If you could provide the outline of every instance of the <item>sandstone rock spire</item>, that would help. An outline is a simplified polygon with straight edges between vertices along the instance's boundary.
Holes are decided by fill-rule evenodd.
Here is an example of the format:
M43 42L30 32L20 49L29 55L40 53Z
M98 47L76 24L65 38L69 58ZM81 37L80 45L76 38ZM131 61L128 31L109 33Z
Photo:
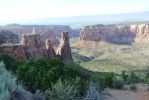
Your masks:
M61 35L61 40L59 45L57 49L57 53L56 51L57 56L59 56L64 62L68 63L72 61L72 57L71 50L69 42L69 35L68 37L69 32L62 32Z
M49 58L53 58L56 57L55 51L52 46L51 42L48 38L45 43L46 51L47 49L47 54Z

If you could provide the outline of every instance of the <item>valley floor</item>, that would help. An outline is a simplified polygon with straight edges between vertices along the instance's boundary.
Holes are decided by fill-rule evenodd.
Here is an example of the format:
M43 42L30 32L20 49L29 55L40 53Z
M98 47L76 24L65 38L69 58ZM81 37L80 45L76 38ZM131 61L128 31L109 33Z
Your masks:
M76 44L79 44L79 39L77 38L73 38L75 39L70 39L72 50L74 60L78 63L83 67L92 71L99 72L110 72L121 73L121 71L126 70L126 71L137 70L143 70L147 68L148 68L149 64L149 44L136 44L128 45L110 44L106 44L106 46L104 47L95 47L83 46L81 47Z
M137 90L136 91L128 90L123 90L111 89L109 88L105 89L103 93L105 95L103 95L101 100L149 100L149 89L148 91L149 87L149 86L144 84L138 84L137 86Z

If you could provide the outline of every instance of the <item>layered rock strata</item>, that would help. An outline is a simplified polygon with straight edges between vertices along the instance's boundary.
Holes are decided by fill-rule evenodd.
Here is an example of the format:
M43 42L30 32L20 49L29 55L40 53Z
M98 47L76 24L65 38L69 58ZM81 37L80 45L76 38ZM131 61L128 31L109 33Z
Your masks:
M87 26L82 29L81 28L80 35L80 40L83 41L87 41L102 42L117 43L122 44L120 43L124 44L122 43L130 44L134 42L149 42L149 24L140 24L138 25L99 25Z

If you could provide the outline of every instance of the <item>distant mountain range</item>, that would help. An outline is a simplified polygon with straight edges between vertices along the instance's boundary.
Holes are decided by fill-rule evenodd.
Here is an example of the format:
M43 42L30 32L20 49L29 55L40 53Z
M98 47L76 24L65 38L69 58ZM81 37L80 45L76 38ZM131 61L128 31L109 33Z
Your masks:
M131 13L126 14L122 14L108 15L100 15L84 16L78 16L70 17L54 18L48 18L35 20L31 21L36 24L50 24L65 25L70 25L72 27L78 27L87 25L96 24L113 24L126 23L139 22L143 23L141 22L149 22L149 11L147 12Z
M131 13L123 14L107 15L99 15L83 16L79 16L69 17L53 18L36 19L33 20L23 21L20 23L18 24L30 24L35 25L33 24L42 25L68 25L72 27L73 28L77 28L88 25L97 24L119 24L123 23L127 24L132 23L148 23L149 21L149 11L147 12Z

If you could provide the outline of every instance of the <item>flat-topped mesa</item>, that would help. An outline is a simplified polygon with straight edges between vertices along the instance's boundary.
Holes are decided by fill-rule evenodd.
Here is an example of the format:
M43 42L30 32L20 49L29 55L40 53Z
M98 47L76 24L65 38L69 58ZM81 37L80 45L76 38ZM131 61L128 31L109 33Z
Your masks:
M81 28L80 35L80 40L83 41L88 41L101 42L105 41L103 42L118 43L124 43L141 42L149 42L149 25L147 24L141 24L137 25L101 25L87 26L82 29Z
M68 63L73 61L72 57L71 50L69 42L69 35L68 37L69 33L70 32L62 32L61 35L61 40L59 45L57 49L57 53L56 51L57 56L61 58L64 62Z

